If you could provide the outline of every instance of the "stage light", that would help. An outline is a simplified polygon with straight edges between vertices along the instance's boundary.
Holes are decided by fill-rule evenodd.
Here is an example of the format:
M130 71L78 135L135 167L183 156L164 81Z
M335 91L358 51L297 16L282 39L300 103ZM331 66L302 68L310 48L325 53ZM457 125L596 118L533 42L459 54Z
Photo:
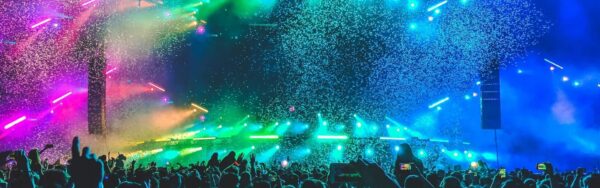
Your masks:
M356 125L359 129L360 128L362 127L362 123L358 122L357 121Z
M477 85L481 85L481 81L477 81L476 84Z
M341 145L337 145L337 149L338 151L342 150L342 146Z
M427 9L428 12L430 12L437 9L438 8L446 4L448 2L447 0L442 2L441 2L432 6Z
M278 126L279 124L279 122L277 122L273 125Z
M473 97L477 97L478 95L478 93L477 92L473 92L472 95Z
M518 74L522 74L523 72L523 70L519 69L517 71Z
M597 86L598 87L600 88L600 83L598 83Z
M399 146L395 146L394 149L396 152L400 151L400 147Z
M254 150L255 148L254 144L252 147L251 145L251 149Z
M550 66L549 70L550 68L550 71L554 71L555 69L555 67L554 66Z
M446 149L441 149L441 152L444 153L446 152Z
M326 126L327 124L326 120L325 122L324 120L322 123L323 126Z
M85 6L96 1L97 0L90 0L86 2L81 5L81 6Z
M478 167L478 163L474 161L470 163L470 166L473 168L477 168Z
M281 163L282 167L284 167L284 168L288 166L289 162L287 160L283 160Z
M306 149L306 153L311 153L311 150L310 149Z
M15 125L20 123L26 120L28 118L25 116L23 116L11 122L4 126L4 129L8 129L14 126Z
M280 146L278 145L275 146L276 149L280 149Z
M391 140L404 141L408 139L401 137L400 137L380 137L380 140Z
M279 136L277 135L253 135L248 138L252 139L279 139Z
M60 25L58 23L55 23L51 25L56 28L57 27Z
M366 155L370 155L369 156L373 154L373 150L371 149L367 149L366 151Z
M440 100L428 106L429 109L433 108L443 103L448 101L450 98L448 97L445 98Z
M56 99L52 101L52 104L55 104L59 102L72 94L72 92L69 92Z
M563 76L562 79L563 82L565 82L569 81L569 78L567 76Z
M285 124L289 126L290 124L291 126L291 122L289 121Z
M389 129L390 127L390 125L388 124L386 124L386 128Z
M435 108L438 110L439 111L443 110L442 109L442 107L439 106Z
M433 21L434 19L434 17L433 16L429 16L428 19L429 21Z
M468 158L472 158L472 154L470 153L468 153L467 156Z
M463 4L463 5L468 3L468 0L460 0L461 4Z
M400 132L400 128L398 128L397 127L396 132Z
M402 129L407 130L408 130L408 127L405 127Z
M425 154L424 150L420 149L418 153L418 155L422 157L423 156L425 156Z
M454 152L453 155L454 157L458 157L459 153L458 152Z
M379 128L377 126L373 126L372 128L373 130L377 130Z
M248 127L246 126L249 124L245 123L243 125L244 127Z
M30 27L32 29L44 24L48 23L49 22L53 19L50 18L48 18L44 20L35 24Z
M342 135L318 135L317 138L320 139L327 139L342 140L348 139L348 136Z
M191 154L195 152L200 151L204 148L201 147L196 147L192 148L187 148L182 150L180 154L183 156Z
M466 95L464 96L465 100L470 100L472 98L468 95Z
M222 127L222 125L218 125L218 127L216 128L221 129Z
M576 87L581 85L581 83L577 81L574 81L573 83L573 87L574 85Z
M415 23L411 23L409 26L410 30L416 30L417 28L417 24Z
M205 112L206 113L210 112L206 109L194 103L191 103L191 106L195 108Z
M465 149L463 153L466 154L469 152L466 150Z
M441 12L441 10L439 9L437 9L433 12L436 14L440 14Z
M560 69L564 69L562 66L550 60L545 58L544 61L550 64L555 66ZM555 69L550 69L553 70Z
M163 92L167 91L163 88L151 82L148 82L149 85Z

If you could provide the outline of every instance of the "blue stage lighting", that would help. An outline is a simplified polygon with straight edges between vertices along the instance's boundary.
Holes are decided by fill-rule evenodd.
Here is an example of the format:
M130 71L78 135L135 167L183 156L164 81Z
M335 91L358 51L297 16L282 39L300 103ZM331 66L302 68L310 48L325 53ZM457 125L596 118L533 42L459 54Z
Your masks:
M563 82L565 82L569 81L569 77L565 76L563 76L562 79Z
M577 87L581 85L581 83L577 81L575 81L574 83L573 81L573 86Z
M395 146L394 149L396 152L400 151L400 147L399 146Z
M519 69L517 71L518 74L522 74L523 72L523 70Z
M467 95L464 96L465 100L470 100L471 98L471 96Z

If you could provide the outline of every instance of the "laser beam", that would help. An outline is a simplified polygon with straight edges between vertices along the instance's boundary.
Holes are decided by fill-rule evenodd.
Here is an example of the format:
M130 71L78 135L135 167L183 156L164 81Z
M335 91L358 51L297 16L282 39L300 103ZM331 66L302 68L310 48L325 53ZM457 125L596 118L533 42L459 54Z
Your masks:
M380 140L395 140L404 141L408 139L401 137L400 137L380 137Z
M191 107L192 105L193 107L205 112L206 113L208 113L208 110L194 103L191 103Z
M447 97L445 98L440 100L428 106L429 109L433 108L449 100L451 98Z
M348 136L342 135L318 135L317 138L320 139L328 139L343 140L348 139Z
M97 0L90 0L86 2L81 5L81 6L85 6L96 1Z
M167 91L163 88L151 82L148 82L149 85L163 92Z
M28 118L25 116L23 116L11 122L4 126L4 129L8 129L14 126L15 125L20 123L26 120Z
M117 70L117 67L115 67L109 70L105 73L107 75L111 73L116 70Z
M430 12L442 6L448 2L447 0L442 2L441 2L428 8L427 11Z
M194 138L192 139L196 141L201 140L214 140L217 138L215 137L203 137L199 138Z
M253 135L248 138L252 139L279 139L279 136L275 135Z
M544 58L544 61L561 69L565 69L563 67L556 63L548 59Z
M52 19L50 18L48 18L44 20L31 26L32 29L44 24L45 24L51 21Z
M52 101L52 104L55 104L59 102L72 94L72 92L69 92L56 99Z

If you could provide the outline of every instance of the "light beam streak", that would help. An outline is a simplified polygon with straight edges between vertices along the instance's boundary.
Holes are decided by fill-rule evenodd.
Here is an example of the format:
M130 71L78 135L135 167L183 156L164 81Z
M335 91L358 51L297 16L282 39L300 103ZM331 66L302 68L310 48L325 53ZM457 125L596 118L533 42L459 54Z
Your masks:
M194 103L191 103L192 106L200 110L205 112L206 113L210 112L206 109Z
M449 100L451 98L447 97L445 98L440 100L428 106L429 109L433 108Z
M428 12L430 12L442 6L448 2L447 0L442 2L441 2L433 6L428 8L427 11Z
M279 136L275 135L253 135L248 138L252 139L279 139Z
M408 139L401 137L400 137L380 137L380 140L395 140L404 141Z
M4 129L8 129L14 126L15 125L20 123L26 120L28 118L25 116L23 116L19 118L18 119L13 121L14 122L11 122L4 126Z
M72 94L72 92L69 92L56 99L52 101L52 104L55 104L59 102Z
M163 92L167 91L163 88L151 82L148 83L148 84L153 87Z
M115 67L109 70L105 73L107 75L111 73L112 73L112 72L117 70L117 67Z
M343 136L331 135L318 135L317 138L320 139L332 139L343 140L348 139L348 136L342 135Z
M548 59L544 58L544 61L561 69L565 69L563 67L556 63Z
M82 4L81 6L85 6L96 1L97 0L91 0L89 1L88 1Z
M50 18L48 18L38 23L31 26L31 29L35 28L46 23L50 22L52 19Z

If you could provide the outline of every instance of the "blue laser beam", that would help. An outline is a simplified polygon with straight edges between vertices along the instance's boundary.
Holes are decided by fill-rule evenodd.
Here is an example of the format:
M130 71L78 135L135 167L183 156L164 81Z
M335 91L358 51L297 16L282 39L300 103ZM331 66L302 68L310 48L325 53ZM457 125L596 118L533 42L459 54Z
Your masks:
M440 100L428 106L429 109L433 108L449 100L451 98L447 97L445 98Z
M557 67L561 69L564 69L562 66L548 59L544 58L544 61Z
M430 12L446 4L448 1L445 1L441 2L428 8L427 11L428 12Z

